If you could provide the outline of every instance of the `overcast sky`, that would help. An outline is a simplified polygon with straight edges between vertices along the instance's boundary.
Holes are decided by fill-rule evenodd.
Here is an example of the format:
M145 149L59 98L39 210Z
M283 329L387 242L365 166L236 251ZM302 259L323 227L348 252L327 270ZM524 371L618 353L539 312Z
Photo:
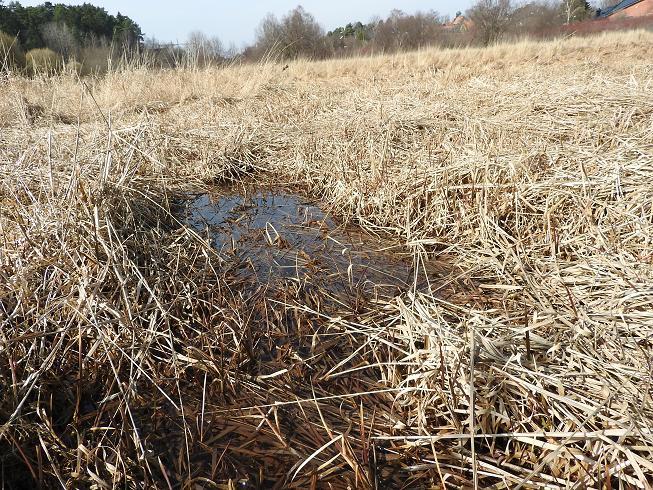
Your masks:
M233 42L238 47L253 40L255 30L262 18L269 12L280 16L300 4L315 17L325 29L329 30L352 21L366 22L375 16L385 17L393 8L398 8L408 13L433 10L443 15L453 16L458 9L463 11L472 4L472 0L454 1L450 0L250 0L109 0L102 1L85 0L102 7L114 15L119 11L137 22L147 37L154 37L161 41L176 41L183 42L190 31L199 30L211 36L218 36L226 46ZM42 4L43 0L19 0L22 5L35 5ZM85 1L50 0L54 3L81 4Z

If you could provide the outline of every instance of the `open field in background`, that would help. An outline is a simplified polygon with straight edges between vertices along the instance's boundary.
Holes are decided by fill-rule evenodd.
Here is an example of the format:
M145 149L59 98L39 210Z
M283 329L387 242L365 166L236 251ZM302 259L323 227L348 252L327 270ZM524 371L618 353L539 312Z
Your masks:
M653 285L653 33L631 32L543 43L529 42L478 49L421 52L361 59L180 71L126 70L98 78L10 78L0 84L0 475L5 488L57 487L86 488L281 488L455 488L472 485L502 488L646 488L653 484L652 382ZM378 234L412 254L414 265L439 264L430 291L407 289L396 297L322 308L319 285L306 278L275 289L235 275L230 257L211 248L205 236L183 226L170 212L181 197L232 180L296 188L340 220Z

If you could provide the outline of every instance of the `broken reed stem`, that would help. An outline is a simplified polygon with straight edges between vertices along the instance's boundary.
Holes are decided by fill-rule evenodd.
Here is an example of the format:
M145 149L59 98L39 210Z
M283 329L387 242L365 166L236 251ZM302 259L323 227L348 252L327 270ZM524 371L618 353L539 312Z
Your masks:
M478 480L475 435L476 431L475 416L475 389L474 385L475 373L476 344L475 339L475 332L473 326L470 325L469 335L470 343L470 353L469 357L470 361L469 405L470 409L470 437L472 460L473 482L474 488L478 488Z

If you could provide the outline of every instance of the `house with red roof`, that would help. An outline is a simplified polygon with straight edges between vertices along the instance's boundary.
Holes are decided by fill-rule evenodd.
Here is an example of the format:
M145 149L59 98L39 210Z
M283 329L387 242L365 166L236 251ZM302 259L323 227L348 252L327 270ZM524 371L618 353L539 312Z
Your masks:
M624 0L610 7L600 9L597 13L597 17L600 19L606 19L613 20L629 18L636 18L640 17L653 16L653 0Z

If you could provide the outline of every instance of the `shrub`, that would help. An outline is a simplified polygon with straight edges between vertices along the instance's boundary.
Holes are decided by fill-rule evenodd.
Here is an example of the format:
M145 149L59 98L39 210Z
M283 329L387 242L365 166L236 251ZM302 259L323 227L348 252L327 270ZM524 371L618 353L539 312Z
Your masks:
M112 56L112 52L110 46L90 46L82 49L81 52L80 62L82 66L81 69L81 74L86 75L94 74L96 75L106 73L109 68L109 61Z
M67 74L74 75L80 75L82 72L82 64L74 60L68 60L63 66L63 72Z
M48 48L40 48L28 51L25 57L28 71L33 75L42 74L51 75L60 71L63 66L63 60L60 55Z
M24 68L25 64L25 57L19 46L17 38L0 31L0 69L20 70Z

